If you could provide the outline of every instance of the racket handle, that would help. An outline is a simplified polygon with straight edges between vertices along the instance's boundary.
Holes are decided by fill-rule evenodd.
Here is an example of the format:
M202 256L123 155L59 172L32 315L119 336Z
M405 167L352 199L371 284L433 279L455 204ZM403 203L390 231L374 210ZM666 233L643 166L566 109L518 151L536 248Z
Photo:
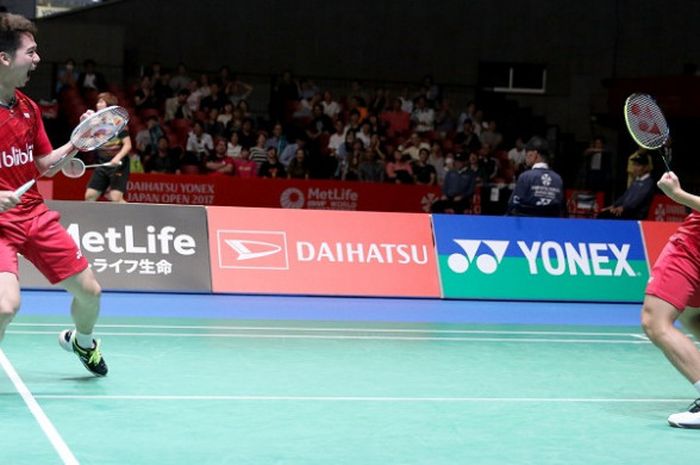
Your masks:
M19 198L23 195L35 184L36 180L32 179L15 190L13 194L17 197Z

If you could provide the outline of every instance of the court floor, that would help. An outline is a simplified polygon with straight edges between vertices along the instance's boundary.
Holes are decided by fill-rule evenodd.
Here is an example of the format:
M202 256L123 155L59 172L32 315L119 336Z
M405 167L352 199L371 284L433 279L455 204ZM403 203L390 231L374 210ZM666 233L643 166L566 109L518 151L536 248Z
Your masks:
M553 304L232 296L162 295L107 293L99 331L111 375L100 380L89 376L74 356L59 349L56 334L68 324L66 295L54 292L25 292L22 312L11 326L0 352L0 461L3 465L46 464L251 464L451 465L456 464L649 464L686 462L700 432L669 428L664 421L668 414L685 408L695 393L645 338L636 323L637 305Z

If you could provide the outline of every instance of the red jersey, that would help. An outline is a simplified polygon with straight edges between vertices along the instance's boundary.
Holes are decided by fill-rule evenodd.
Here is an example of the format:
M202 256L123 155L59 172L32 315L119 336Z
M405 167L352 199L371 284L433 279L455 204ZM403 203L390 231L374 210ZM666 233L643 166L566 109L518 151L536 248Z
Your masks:
M13 191L19 187L40 174L34 162L35 158L47 155L53 150L45 130L38 105L20 91L15 90L15 104L10 108L0 106L0 190L6 190ZM21 201L16 207L0 214L0 222L24 220L32 218L47 210L36 184L22 196Z
M696 248L700 249L700 212L693 210L684 220L683 222L676 231L673 235L683 235L689 238L696 246Z
M258 172L258 168L256 163L252 160L234 159L235 171L234 175L244 178L257 177Z

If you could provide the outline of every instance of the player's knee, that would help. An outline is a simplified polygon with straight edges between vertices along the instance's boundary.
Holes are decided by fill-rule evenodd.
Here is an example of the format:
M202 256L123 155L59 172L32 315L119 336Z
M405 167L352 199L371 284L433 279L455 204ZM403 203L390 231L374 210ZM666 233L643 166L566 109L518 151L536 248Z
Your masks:
M15 297L7 296L0 299L0 321L12 319L19 309L20 303L20 299Z
M668 321L654 309L653 305L645 302L642 309L641 320L641 325L644 332L652 342L657 342L663 339L668 330L672 327L673 323L672 321Z
M80 300L87 302L88 301L99 301L101 294L101 287L96 280L90 280L82 285L77 291L75 296Z

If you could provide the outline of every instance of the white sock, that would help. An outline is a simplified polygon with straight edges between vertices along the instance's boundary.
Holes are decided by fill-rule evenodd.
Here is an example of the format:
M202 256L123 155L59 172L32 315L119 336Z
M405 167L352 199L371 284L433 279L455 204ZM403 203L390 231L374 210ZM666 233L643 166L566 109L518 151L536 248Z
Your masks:
M85 349L91 349L93 346L93 337L92 333L88 334L83 334L76 330L76 338L77 344L81 347Z

